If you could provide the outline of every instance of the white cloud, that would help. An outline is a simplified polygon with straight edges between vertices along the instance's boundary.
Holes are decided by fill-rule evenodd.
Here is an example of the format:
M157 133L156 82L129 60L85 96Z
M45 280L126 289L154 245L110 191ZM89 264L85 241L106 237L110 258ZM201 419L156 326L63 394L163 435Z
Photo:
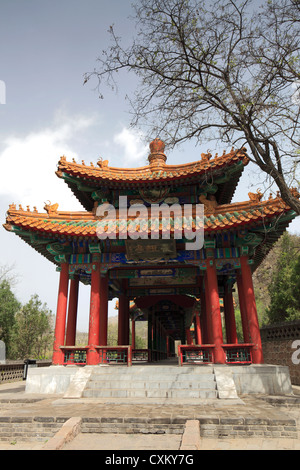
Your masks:
M59 202L59 210L82 210L82 207L64 182L55 173L60 156L66 155L68 159L79 157L71 144L72 138L92 125L92 119L82 116L70 117L58 112L55 117L53 125L39 131L30 133L24 137L9 136L3 142L4 149L0 154L0 194L8 196L17 204L21 203L24 209L28 205L37 207L38 211L42 211L45 201L49 200L53 203Z
M59 210L84 210L65 182L55 174L59 158L64 154L69 162L74 158L79 161L86 157L77 153L76 149L80 148L80 144L86 141L85 136L98 124L95 116L70 116L60 110L56 114L52 124L38 131L22 136L11 135L2 141L2 152L0 149L0 196L4 195L9 198L10 202L17 205L22 204L24 210L28 204L32 210L35 205L39 212L43 212L44 203L50 200L52 204L59 203ZM149 149L142 141L142 134L124 127L121 132L113 134L108 141L110 149L108 157L110 166L131 167L146 165ZM103 158L108 158L104 153Z
M127 128L123 128L121 132L115 135L113 140L115 144L119 145L123 150L124 156L122 159L122 167L143 166L146 164L146 159L149 153L149 148L142 143L143 137L144 137L142 133L137 131L132 130ZM113 165L110 161L110 166L117 166Z

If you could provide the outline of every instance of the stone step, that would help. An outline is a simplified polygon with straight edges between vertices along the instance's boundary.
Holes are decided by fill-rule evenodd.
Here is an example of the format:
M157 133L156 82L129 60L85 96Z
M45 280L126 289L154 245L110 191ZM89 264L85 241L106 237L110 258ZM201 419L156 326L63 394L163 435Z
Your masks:
M154 374L167 375L184 375L193 374L201 376L204 375L213 375L214 371L212 367L202 366L182 366L184 367L146 365L147 366L139 366L133 365L132 367L128 367L125 365L120 366L116 365L109 366L98 366L93 369L93 375L113 375L126 374L137 375L144 374L149 376Z
M216 382L213 380L207 380L199 382L197 381L190 381L188 382L163 380L143 381L145 380L132 381L126 380L122 381L118 379L114 380L98 380L94 378L87 383L87 388L96 389L102 389L104 388L113 389L177 389L187 390L194 389L216 389Z
M85 398L179 398L214 399L218 397L217 386L215 379L214 369L211 367L206 367L188 366L186 367L154 365L144 365L128 367L114 365L110 367L105 366L101 366L94 368L87 381L82 396Z
M142 374L138 375L134 375L130 374L117 374L113 376L111 374L105 375L92 374L89 379L89 381L106 382L145 382L149 383L166 382L173 383L171 382L191 383L212 382L216 381L214 375L205 375L199 376L190 374L183 376L179 374L173 375L163 375L159 374L153 375L148 375Z
M88 389L88 388L84 390L83 395L84 398L197 398L201 399L212 398L217 398L217 391L210 389L189 390L169 389L165 389L147 390L143 389L139 390L119 389Z

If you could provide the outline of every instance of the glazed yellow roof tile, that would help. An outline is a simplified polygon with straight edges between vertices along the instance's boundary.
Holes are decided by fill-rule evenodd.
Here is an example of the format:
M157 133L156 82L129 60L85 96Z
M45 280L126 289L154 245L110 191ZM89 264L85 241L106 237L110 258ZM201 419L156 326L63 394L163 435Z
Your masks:
M152 182L164 180L183 178L201 174L212 168L220 168L242 161L245 165L249 161L245 148L237 150L232 150L227 154L224 152L222 156L216 155L213 159L211 154L202 154L201 160L190 163L175 165L167 165L161 159L153 160L151 165L135 168L128 168L108 167L108 161L99 160L96 166L92 165L85 165L85 163L68 162L65 156L61 157L58 164L58 170L56 173L60 178L65 173L78 177L97 181L104 180L124 182L144 182L148 180Z
M21 209L17 209L13 203L9 208L6 221L5 228L10 231L17 227L22 230L37 233L63 235L91 237L97 237L97 228L101 227L108 234L119 231L118 223L114 223L115 218L110 220L106 217L102 220L97 217L91 212L69 212L57 211L53 213L42 213L27 211ZM258 202L249 201L231 204L220 205L213 208L205 208L204 225L204 231L209 232L224 229L228 229L250 224L256 224L265 219L281 215L290 210L289 206L286 205L280 197ZM149 207L148 220L141 224L140 231L149 231L151 226L151 231L159 231L163 229L163 222L156 223L156 226L150 224L151 215ZM183 229L172 212L170 213L171 228L171 232ZM194 229L196 228L199 221L194 210L191 222ZM120 233L127 230L123 223L120 227ZM129 222L137 218L135 217L128 217ZM116 220L118 221L118 210L116 210Z

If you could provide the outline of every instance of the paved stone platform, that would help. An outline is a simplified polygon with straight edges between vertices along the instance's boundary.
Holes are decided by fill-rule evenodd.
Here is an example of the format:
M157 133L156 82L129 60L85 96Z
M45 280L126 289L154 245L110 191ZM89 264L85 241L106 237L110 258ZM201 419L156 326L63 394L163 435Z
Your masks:
M55 396L36 395L25 393L25 382L0 385L0 423L22 426L23 432L34 422L43 423L49 426L55 422L61 425L72 417L79 417L87 423L94 425L95 432L81 433L68 445L80 449L87 448L87 438L89 447L106 450L108 444L117 450L124 446L128 449L137 445L139 449L156 449L157 441L161 447L164 438L166 448L176 450L182 435L185 422L189 420L199 420L201 432L201 448L249 448L280 448L299 449L299 436L295 436L296 424L300 425L300 409L295 402L286 405L281 396L279 406L274 405L274 398L268 403L268 397L242 396L240 401L216 400L211 401L187 400L183 404L181 400L133 400L128 399L121 402L111 399L67 399ZM40 449L48 438L41 436L42 441L23 442L21 431L19 436L9 440L0 439L0 449ZM171 433L167 431L173 425L178 427L178 432ZM152 424L155 432L149 434L149 428ZM136 425L141 426L140 432L136 433ZM297 394L300 389L295 389Z

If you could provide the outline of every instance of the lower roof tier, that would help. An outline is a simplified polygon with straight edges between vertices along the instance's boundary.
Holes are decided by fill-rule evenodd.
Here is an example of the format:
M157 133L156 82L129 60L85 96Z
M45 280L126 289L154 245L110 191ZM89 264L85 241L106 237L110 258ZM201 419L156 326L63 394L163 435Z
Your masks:
M145 208L149 218L145 218L145 214L128 217L127 226L119 217L119 211L116 210L112 217L99 218L95 212L68 212L58 211L58 203L46 208L47 213L39 213L35 207L33 212L28 207L25 212L20 205L18 210L13 203L9 208L4 228L17 234L27 243L58 266L60 254L76 255L81 254L118 252L122 253L126 252L125 240L130 223L135 222L136 236L149 239L162 236L165 230L169 231L170 239L176 239L176 251L184 251L185 231L188 225L195 231L201 227L201 221L197 216L195 206L191 217L185 217L184 211L182 219L172 212L169 213L170 219L170 227L165 227L165 221L158 218L151 223L150 208ZM254 269L258 266L276 241L296 215L284 202L280 197L272 198L262 202L260 195L252 195L250 201L232 204L216 205L209 201L204 201L204 236L206 241L218 240L213 246L217 249L222 248L239 246L245 244L250 246ZM51 250L51 245L56 244L55 250ZM98 239L101 232L102 241ZM170 260L172 254L165 258ZM201 254L199 259L204 258Z

